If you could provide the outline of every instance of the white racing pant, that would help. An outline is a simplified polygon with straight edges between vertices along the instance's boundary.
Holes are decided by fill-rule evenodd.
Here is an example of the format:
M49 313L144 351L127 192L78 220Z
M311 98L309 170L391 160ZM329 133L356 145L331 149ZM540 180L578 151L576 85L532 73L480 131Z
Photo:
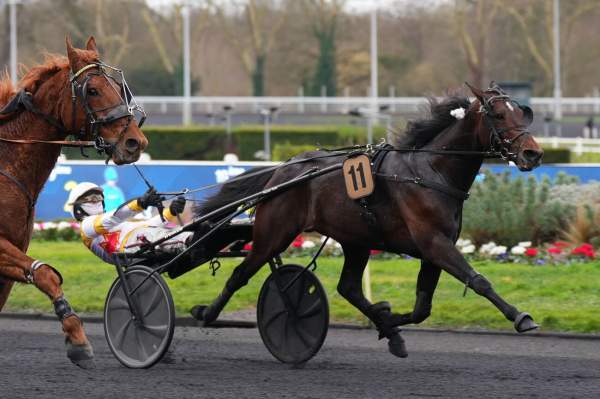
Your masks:
M124 253L132 253L138 251L143 243L155 242L174 233L175 229L168 229L160 227L154 227L148 226L135 229L125 238L126 242L124 246ZM157 246L158 249L164 252L171 253L179 253L187 247L187 242L193 234L193 232L183 232L169 239Z

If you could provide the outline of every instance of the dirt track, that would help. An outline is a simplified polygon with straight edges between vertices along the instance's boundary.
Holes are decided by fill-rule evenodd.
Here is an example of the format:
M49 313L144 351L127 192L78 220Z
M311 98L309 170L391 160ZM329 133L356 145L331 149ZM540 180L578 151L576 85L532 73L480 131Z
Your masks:
M101 324L87 323L86 327L97 352L97 369L91 372L79 370L66 359L57 322L0 319L0 397L5 398L186 398L198 397L215 398L341 398L472 397L485 398L508 397L600 398L600 340L481 335L426 332L404 332L410 354L407 359L398 359L388 354L385 343L377 340L374 331L331 329L322 351L302 369L293 369L274 360L264 347L256 329L205 329L193 327L177 327L174 343L175 364L160 364L149 370L130 370L123 367L113 358L104 340Z

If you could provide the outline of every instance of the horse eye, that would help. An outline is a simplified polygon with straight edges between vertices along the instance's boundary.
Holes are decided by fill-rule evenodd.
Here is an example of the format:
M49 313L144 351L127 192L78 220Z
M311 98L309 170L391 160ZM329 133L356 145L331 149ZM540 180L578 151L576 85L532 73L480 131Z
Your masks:
M90 88L87 90L87 94L90 96L98 96L99 94L97 90L98 89L92 88Z

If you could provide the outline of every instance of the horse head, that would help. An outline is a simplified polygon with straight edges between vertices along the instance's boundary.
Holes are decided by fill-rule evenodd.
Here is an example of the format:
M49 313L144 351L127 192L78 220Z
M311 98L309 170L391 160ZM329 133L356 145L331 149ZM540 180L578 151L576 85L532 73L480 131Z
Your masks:
M528 126L533 122L533 112L530 107L519 104L503 91L499 86L492 82L489 88L484 90L467 85L477 100L472 106L481 116L479 140L483 147L500 153L502 158L514 162L521 171L530 171L541 164L543 153L542 149L528 130Z
M118 165L134 162L138 160L142 151L146 148L148 141L140 129L146 116L141 106L137 104L125 80L121 70L101 62L94 37L89 38L85 49L74 48L68 36L66 42L70 73L69 77L71 90L65 90L64 99L60 118L72 133L77 134L81 140L94 140L96 149L104 153Z

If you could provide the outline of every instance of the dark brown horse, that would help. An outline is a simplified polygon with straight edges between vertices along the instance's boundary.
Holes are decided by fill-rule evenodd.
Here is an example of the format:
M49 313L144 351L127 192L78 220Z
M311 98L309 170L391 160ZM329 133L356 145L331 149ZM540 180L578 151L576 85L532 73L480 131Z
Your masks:
M14 89L7 76L0 83L0 127L0 311L4 305L15 281L33 284L49 297L62 324L67 346L67 354L74 363L82 367L93 367L93 352L80 321L65 299L61 288L62 278L54 268L43 261L34 259L26 255L32 232L35 202L55 164L62 145L95 145L97 149L106 152L117 165L136 161L147 144L147 140L136 123L131 123L134 118L133 109L126 84L114 79L104 72L105 66L100 61L94 38L90 37L85 50L75 49L67 37L67 57L48 56L46 62L29 70ZM77 142L66 142L68 135L75 135Z
M472 268L454 245L460 234L463 202L482 164L483 158L493 151L512 161L524 172L539 166L543 152L527 129L532 119L531 108L518 106L499 87L494 86L484 91L470 87L477 100L472 103L465 97L449 97L440 102L431 100L431 117L411 123L404 136L399 137L394 148L389 148L374 156L375 190L365 203L347 197L341 170L318 177L259 204L256 210L252 251L234 271L220 295L207 307L195 307L195 316L209 323L215 320L233 293L239 289L273 256L284 251L301 231L315 231L335 239L342 245L345 259L338 287L339 293L371 320L379 331L381 337L387 337L390 351L401 358L407 355L404 343L399 333L399 326L410 323L420 323L430 315L433 295L442 269L493 303L520 333L537 327L530 315L516 309L495 292L490 282ZM402 314L392 313L388 302L372 304L363 295L361 281L372 248L422 258L417 284L416 302L412 312ZM269 175L261 175L227 184L198 211L202 214L226 204L237 197L285 182L314 167L323 168L342 160L334 156L286 166ZM302 153L299 158L322 157L323 152Z

